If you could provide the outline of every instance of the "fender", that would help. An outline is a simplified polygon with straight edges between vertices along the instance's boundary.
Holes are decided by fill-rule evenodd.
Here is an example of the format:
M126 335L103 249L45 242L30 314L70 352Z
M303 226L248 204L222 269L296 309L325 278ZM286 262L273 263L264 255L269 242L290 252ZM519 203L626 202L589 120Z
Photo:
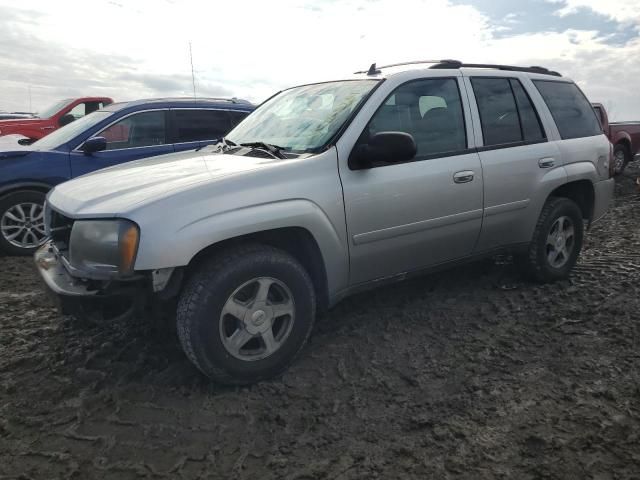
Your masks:
M534 199L533 197L531 206L536 215L531 215L524 234L524 238L529 239L531 238L544 204L553 191L562 186L576 181L583 180L589 181L592 185L598 182L598 174L592 162L585 161L568 164L550 171L546 174L537 191Z
M187 265L197 253L210 246L220 242L242 236L281 228L294 227L306 229L318 244L326 269L330 297L347 286L349 261L347 248L336 228L327 215L318 205L308 199L289 199L280 201L249 206L221 212L181 226L175 232L160 236L145 236L145 232L154 231L151 224L148 229L141 223L141 236L138 257L135 264L135 270L146 270Z
M626 141L630 147L631 149L632 142L631 137L628 132L624 131L618 131L613 137L611 142L615 145Z
M53 186L47 183L34 181L32 182L27 181L21 182L8 184L0 187L0 197L13 192L20 190L35 190L47 192L53 188Z

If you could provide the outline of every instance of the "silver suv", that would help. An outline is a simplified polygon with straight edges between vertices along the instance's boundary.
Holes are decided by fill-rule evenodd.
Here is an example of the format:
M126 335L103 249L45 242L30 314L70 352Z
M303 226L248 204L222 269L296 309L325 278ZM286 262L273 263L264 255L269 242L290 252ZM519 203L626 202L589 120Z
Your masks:
M122 304L121 298L176 304L178 333L186 354L201 371L218 382L241 384L268 378L282 371L298 355L310 334L316 315L354 292L456 262L471 260L506 250L514 253L525 274L535 281L548 282L568 276L580 252L585 228L604 214L612 196L611 147L587 98L572 81L544 68L469 64L449 60L369 68L346 79L295 87L275 94L214 147L116 166L62 184L49 193L46 217L50 241L36 253L36 262L47 285L63 299L63 308L105 304Z

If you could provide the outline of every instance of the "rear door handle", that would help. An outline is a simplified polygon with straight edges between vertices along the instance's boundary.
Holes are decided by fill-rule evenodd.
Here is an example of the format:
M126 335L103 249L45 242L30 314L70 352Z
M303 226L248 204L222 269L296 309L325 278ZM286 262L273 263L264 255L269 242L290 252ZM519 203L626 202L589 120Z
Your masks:
M463 183L467 183L473 181L475 173L472 171L462 171L454 174L453 178L454 182L459 184Z
M46 127L41 127L42 130L46 130L53 129L55 128L52 126L44 126Z
M540 168L550 168L554 166L555 162L556 161L552 158L541 158L538 163Z

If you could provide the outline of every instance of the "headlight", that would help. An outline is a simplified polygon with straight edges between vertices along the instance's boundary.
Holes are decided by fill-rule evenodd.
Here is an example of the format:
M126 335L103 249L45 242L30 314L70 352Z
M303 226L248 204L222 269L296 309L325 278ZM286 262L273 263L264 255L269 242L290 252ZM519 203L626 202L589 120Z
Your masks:
M136 224L127 220L79 220L73 223L69 244L69 261L72 266L81 270L89 270L111 273L126 274L132 272L139 239L139 230Z

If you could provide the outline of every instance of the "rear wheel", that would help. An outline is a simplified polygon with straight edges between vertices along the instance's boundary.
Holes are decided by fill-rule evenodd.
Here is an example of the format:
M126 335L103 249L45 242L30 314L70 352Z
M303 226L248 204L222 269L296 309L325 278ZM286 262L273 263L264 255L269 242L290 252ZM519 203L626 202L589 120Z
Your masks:
M262 245L248 245L231 250L211 258L190 278L179 300L177 313L178 335L188 357L203 373L215 381L228 384L246 384L273 377L282 371L293 361L308 339L314 322L316 299L312 282L309 275L296 259L279 249Z
M536 281L543 282L550 282L568 277L577 260L582 247L584 227L581 210L575 202L566 198L550 198L544 205L535 229L533 236L526 253L519 258L519 262L525 275Z
M39 246L43 244L46 238L44 219L44 211L45 193L29 190L24 190L11 193L0 199L0 249L11 255L31 255Z
M624 144L620 143L614 147L614 174L619 175L623 173L627 165L631 159L631 155L628 147Z

